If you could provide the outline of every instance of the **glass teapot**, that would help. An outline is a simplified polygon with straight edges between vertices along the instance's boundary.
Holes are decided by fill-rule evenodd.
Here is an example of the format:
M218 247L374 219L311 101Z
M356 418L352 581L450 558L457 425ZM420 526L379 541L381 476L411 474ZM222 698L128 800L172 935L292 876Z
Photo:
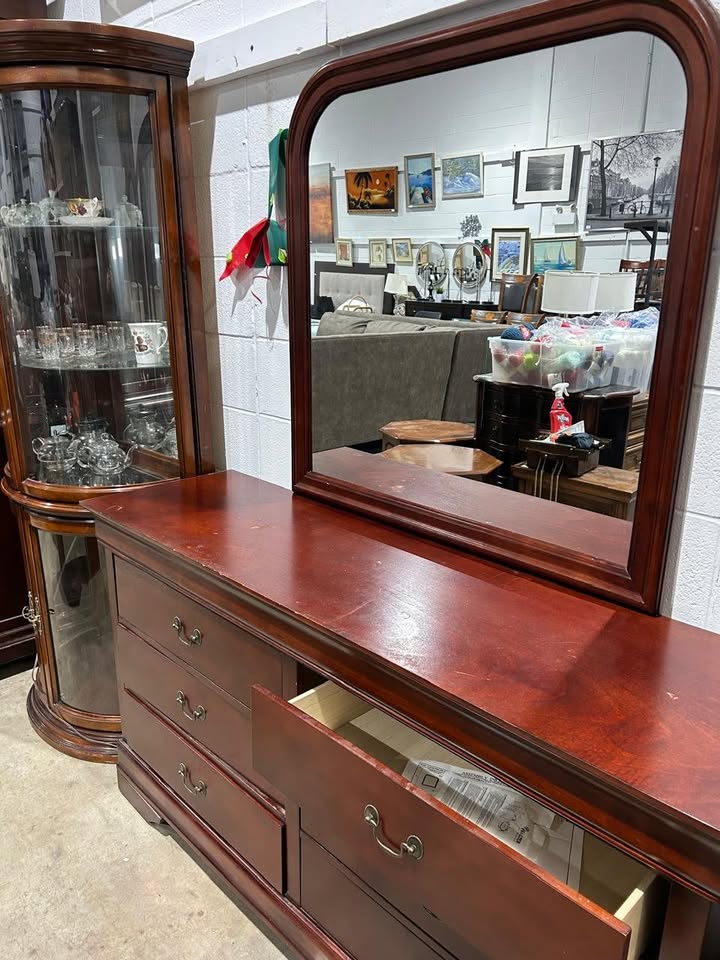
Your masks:
M32 448L40 464L51 472L56 472L69 470L75 465L77 458L77 441L71 434L62 432L46 438L37 437L32 440Z
M91 442L78 441L77 454L77 461L80 466L97 474L108 476L120 474L131 465L133 453L136 448L135 443L126 451L109 435L105 434L99 438Z
M124 437L135 445L152 449L160 449L166 437L166 430L157 418L156 412L150 407L140 403L136 409L129 413L129 423L124 432Z

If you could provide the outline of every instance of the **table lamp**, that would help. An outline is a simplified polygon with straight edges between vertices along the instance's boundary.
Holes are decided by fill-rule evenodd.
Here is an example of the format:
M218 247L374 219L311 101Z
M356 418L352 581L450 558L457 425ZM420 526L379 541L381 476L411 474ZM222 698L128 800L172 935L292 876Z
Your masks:
M541 310L545 313L569 316L594 313L599 279L599 274L576 271L557 271L547 270L544 275L543 292Z
M635 305L637 278L635 272L624 272L600 273L598 283L595 307L596 313L609 312L618 313L632 311Z
M404 303L408 296L408 286L407 279L403 276L396 273L387 273L384 291L394 296L394 315L404 315L405 310Z

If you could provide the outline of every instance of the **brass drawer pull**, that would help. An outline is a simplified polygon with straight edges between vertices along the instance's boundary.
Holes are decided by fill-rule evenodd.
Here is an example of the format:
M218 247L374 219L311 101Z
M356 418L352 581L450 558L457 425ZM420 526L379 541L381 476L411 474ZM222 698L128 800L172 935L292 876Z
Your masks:
M177 615L172 622L172 629L176 631L179 641L187 646L199 646L202 642L202 634L200 630L196 628L192 632L187 638L185 634L185 627L183 622Z
M201 705L191 712L189 712L189 702L187 697L182 690L178 690L176 697L176 701L181 707L183 715L191 721L202 720L206 718L206 709Z
M192 794L196 796L207 794L207 786L204 781L199 780L197 784L193 784L188 768L184 763L180 763L178 770L178 775L182 778L184 787Z
M383 834L381 818L379 812L375 806L368 804L364 810L364 819L372 828L373 835L379 847L387 854L395 858L401 859L406 854L415 860L421 860L424 854L424 846L419 837L412 835L402 842L398 851L387 843Z

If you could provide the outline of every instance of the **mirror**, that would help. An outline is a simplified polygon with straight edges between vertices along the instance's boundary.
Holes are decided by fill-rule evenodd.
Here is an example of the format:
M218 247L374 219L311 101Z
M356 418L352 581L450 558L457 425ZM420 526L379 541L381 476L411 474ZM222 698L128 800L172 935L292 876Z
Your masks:
M459 289L461 299L464 292L473 294L475 299L479 300L480 290L488 272L488 262L478 241L460 243L455 250L452 261L453 278Z
M418 250L416 260L416 275L419 282L424 289L425 297L430 300L434 299L435 293L442 290L448 274L447 264L443 247L437 243L429 242L423 244Z
M332 212L333 237L293 230L298 258L292 279L295 292L310 290L316 316L320 294L326 307L310 343L307 309L293 303L294 364L312 389L296 395L295 489L336 502L647 609L655 609L666 539L682 434L683 390L675 394L652 373L671 369L660 355L658 334L676 366L693 360L682 354L682 324L698 324L706 269L688 259L692 243L704 265L714 213L707 210L707 233L694 234L686 195L704 181L714 194L717 164L696 148L717 122L697 107L686 117L688 87L681 60L668 43L654 34L654 6L641 0L638 16L648 31L608 32L602 9L583 14L587 37L562 43L563 23L550 8L537 22L536 48L518 53L512 45L525 15L508 15L490 43L480 23L456 32L444 61L430 41L409 41L403 59L382 52L324 68L299 103L292 149L311 223L320 221L319 205ZM382 186L394 209L357 209L346 172ZM349 296L364 296L375 312L359 317L342 308ZM674 464L662 460L669 430L673 432ZM416 76L395 79L416 54ZM353 267L336 260L341 247L353 251ZM388 250L382 265L370 260L370 249ZM692 153L682 150L690 131L698 138ZM310 277L297 278L309 249ZM325 176L322 194L315 189L319 169ZM451 69L453 46L464 63ZM294 353L301 336L309 347Z

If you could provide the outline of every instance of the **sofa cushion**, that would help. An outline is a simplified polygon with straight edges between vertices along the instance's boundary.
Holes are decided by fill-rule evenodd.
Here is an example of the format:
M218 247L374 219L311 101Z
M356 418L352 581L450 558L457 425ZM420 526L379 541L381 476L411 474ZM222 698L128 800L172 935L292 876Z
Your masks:
M317 337L364 333L370 319L378 315L361 312L351 312L347 313L334 312L325 314L321 319L317 332Z
M380 334L400 332L408 333L425 331L427 328L424 324L412 323L400 318L394 319L385 319L384 317L379 319L372 319L366 324L365 333L370 334Z

